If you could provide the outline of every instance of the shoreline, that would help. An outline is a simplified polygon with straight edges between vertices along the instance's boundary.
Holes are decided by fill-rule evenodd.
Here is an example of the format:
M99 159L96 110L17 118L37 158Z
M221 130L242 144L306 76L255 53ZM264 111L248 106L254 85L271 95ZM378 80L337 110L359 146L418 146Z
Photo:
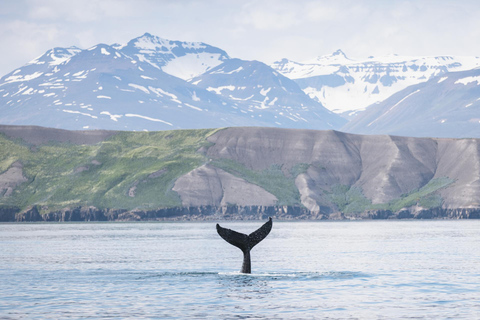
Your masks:
M480 219L480 208L461 208L453 209L437 208L429 209L418 207L405 208L395 212L388 210L370 210L359 213L352 213L332 212L328 213L314 212L299 206L228 206L224 207L208 206L162 208L151 210L100 209L95 207L83 207L65 208L51 211L46 208L38 206L32 206L23 210L13 207L0 207L0 222L85 222L92 221L101 222L116 221L120 222L147 221L234 221L262 220L272 217L279 220L290 221L340 221L363 220L446 220L469 219Z

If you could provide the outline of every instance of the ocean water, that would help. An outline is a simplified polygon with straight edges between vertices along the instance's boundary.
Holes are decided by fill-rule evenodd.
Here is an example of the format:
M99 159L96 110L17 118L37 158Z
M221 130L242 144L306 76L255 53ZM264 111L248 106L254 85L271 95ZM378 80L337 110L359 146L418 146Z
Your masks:
M227 243L216 234L215 223L80 223L0 224L0 319L307 319L480 319L480 221L366 221L344 222L275 222L269 236L252 250L252 275L238 274L242 262L242 252ZM263 223L258 222L221 222L222 226L246 233L252 232Z

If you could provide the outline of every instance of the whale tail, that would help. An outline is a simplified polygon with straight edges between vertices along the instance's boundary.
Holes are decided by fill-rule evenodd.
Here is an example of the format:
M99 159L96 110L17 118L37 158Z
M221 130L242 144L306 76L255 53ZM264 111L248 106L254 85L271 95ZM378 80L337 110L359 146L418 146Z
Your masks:
M218 234L226 241L242 250L244 257L241 273L251 273L250 250L256 245L264 239L265 239L270 232L272 228L272 218L270 217L268 222L267 222L255 231L248 235L241 233L235 231L230 229L224 228L217 224L216 227Z

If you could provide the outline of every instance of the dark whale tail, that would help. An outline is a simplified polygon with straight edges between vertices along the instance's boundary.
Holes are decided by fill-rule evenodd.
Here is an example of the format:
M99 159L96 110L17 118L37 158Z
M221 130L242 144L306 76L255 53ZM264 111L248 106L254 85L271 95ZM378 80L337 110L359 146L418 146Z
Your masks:
M222 228L218 223L216 226L217 231L220 236L226 241L242 250L244 257L241 273L251 273L251 267L250 250L256 245L264 239L265 239L270 232L272 228L272 218L270 217L268 222L255 231L248 235L231 230L232 229Z

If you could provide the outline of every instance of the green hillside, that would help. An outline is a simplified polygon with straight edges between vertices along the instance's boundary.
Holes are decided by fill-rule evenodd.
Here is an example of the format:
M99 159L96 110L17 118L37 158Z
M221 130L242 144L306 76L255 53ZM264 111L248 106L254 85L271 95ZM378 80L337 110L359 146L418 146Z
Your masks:
M248 193L247 188L260 187L276 199L271 206L289 206L306 211L321 207L322 214L341 212L350 216L356 216L368 210L387 210L396 213L407 207L441 208L445 200L438 192L449 187L461 178L447 178L450 173L446 171L439 177L429 179L426 183L388 200L372 204L372 200L365 196L365 188L377 187L376 181L400 181L405 177L413 182L418 175L406 174L423 166L405 166L399 175L394 171L382 171L382 180L377 180L377 171L361 186L340 183L342 175L348 174L355 165L356 154L353 150L340 157L332 151L346 145L355 146L347 140L356 136L345 136L339 141L324 137L336 137L334 132L308 132L308 141L303 131L278 131L289 135L278 137L276 129L225 129L181 130L153 132L77 132L35 127L23 128L5 127L0 135L0 208L16 208L21 210L34 205L43 213L69 208L82 207L94 207L101 210L112 209L149 211L164 208L180 208L185 200L211 199L205 205L218 206L226 193L221 179L243 179L242 192ZM172 190L177 179L195 169L200 169L205 164L214 169L207 178L196 170L187 177L188 181L181 190ZM243 206L255 206L260 202L254 193L249 199L244 200ZM309 158L313 151L325 157L321 166ZM283 148L290 138L292 144L279 153L272 145L279 145ZM366 168L376 165L376 158L361 163ZM297 181L297 176L307 182L300 191ZM472 141L447 141L452 146ZM424 140L413 141L412 151L416 145L423 146ZM234 201L223 200L230 206L243 205ZM213 194L220 189L220 198L208 197ZM436 158L435 154L427 153L425 159ZM266 162L263 167L255 166L258 161ZM388 170L395 167L391 165L377 170ZM313 197L305 201L305 193ZM221 169L222 177L214 174ZM362 139L378 139L375 137L363 137ZM304 143L299 149L298 140ZM375 151L380 157L386 154ZM383 148L383 142L378 144L378 148ZM95 133L97 138L88 140ZM243 130L248 133L236 133Z
M13 141L0 133L0 173L4 172L16 161L23 163L23 175L29 180L15 189L11 196L0 198L0 204L23 207L34 204L47 206L51 209L72 206L93 206L100 208L146 209L181 205L178 195L171 191L175 179L197 167L206 161L205 157L196 150L208 144L206 138L217 130L184 130L157 132L121 132L102 142L92 145L81 145L51 142L45 145L32 146L19 139Z

